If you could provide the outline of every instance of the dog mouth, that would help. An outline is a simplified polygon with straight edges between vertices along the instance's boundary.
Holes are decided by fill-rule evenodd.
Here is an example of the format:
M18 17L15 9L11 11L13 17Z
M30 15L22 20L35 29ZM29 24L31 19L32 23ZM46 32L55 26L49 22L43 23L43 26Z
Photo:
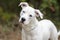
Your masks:
M21 21L21 23L24 23L24 21Z
M24 21L20 21L21 24L24 24Z

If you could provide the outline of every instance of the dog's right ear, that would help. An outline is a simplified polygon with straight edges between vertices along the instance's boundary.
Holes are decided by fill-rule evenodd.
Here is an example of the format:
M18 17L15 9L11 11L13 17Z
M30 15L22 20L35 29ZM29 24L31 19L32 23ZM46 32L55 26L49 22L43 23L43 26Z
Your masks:
M35 9L36 17L39 17L39 15L42 20L43 18L43 14L37 9Z
M22 2L17 6L21 6L23 8L29 6L27 2Z

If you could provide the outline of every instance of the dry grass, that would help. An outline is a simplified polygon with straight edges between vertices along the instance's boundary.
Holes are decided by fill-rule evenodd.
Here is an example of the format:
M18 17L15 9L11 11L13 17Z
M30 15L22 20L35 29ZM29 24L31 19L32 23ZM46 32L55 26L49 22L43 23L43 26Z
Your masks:
M16 31L5 32L2 30L2 26L0 26L0 40L21 40L21 34L19 30L18 29L17 27Z

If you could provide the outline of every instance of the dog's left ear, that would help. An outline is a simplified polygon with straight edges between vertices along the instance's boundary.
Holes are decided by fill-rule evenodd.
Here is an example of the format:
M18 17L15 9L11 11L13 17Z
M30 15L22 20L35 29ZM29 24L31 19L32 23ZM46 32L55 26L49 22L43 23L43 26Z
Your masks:
M22 2L17 6L21 6L23 8L29 6L27 2Z
M36 17L41 17L42 20L43 18L43 14L37 9L35 9Z

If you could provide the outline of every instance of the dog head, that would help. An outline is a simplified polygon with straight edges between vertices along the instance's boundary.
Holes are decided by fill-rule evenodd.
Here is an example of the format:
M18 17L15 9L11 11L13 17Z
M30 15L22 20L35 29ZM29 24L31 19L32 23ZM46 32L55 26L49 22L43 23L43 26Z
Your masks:
M39 15L42 20L43 18L43 14L37 9L35 9L31 7L25 3L26 6L22 6L21 4L22 9L20 13L20 17L19 22L20 22L26 25L34 21L35 21L36 17L39 17ZM23 1L22 4L24 4Z

